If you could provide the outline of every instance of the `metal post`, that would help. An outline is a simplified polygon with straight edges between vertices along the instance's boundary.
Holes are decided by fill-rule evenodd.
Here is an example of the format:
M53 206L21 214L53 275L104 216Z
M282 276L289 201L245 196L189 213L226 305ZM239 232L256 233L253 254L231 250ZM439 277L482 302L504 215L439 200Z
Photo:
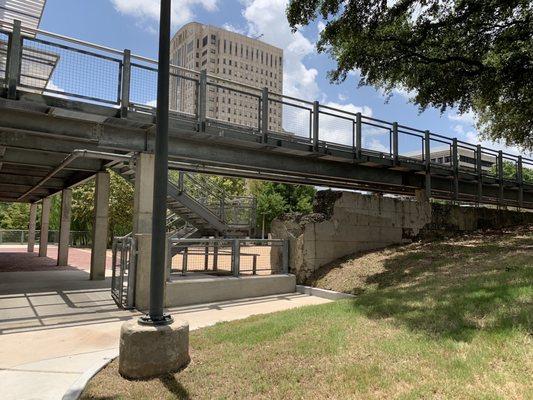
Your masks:
M167 282L171 282L172 266L172 240L173 239L169 238L167 239L166 254L167 278Z
M458 176L459 166L458 151L458 147L457 138L453 138L452 151L453 178L453 198L456 202L459 198L459 189Z
M198 132L205 132L207 109L207 71L203 69L200 73L199 83L198 104Z
M234 276L238 278L240 271L240 243L239 239L234 239L232 242L232 271Z
M428 199L431 198L431 163L430 134L429 130L426 130L424 140L424 160L426 172L425 175L425 188Z
M122 80L121 87L122 91L121 96L121 110L120 115L122 119L127 117L130 100L130 93L131 71L131 52L129 49L125 49L123 54L122 69Z
M184 192L184 173L183 171L179 171L178 187L179 191L180 194Z
M47 255L48 242L49 228L49 220L51 204L51 198L47 197L42 200L41 209L41 221L40 232L39 253L39 257L46 257Z
M257 274L257 255L255 254L253 254L253 261L252 270L252 274L255 275Z
M285 275L289 273L289 243L288 239L283 241L282 258L282 271Z
M477 198L478 203L482 203L483 191L483 186L482 165L482 159L481 157L482 149L481 145L477 145L476 150L476 166L478 179Z
M518 203L520 208L524 207L523 206L523 165L522 156L518 156L517 165L517 177L516 175L518 186L519 184L518 199Z
M355 142L356 150L356 159L359 160L361 159L362 151L362 116L360 112L359 111L356 115L356 144Z
M393 159L393 164L397 166L399 159L399 146L398 139L399 141L398 134L398 124L397 122L393 122L392 127L392 149L393 155L392 153Z
M499 198L498 202L500 206L503 205L504 196L503 195L504 190L503 183L504 176L503 171L503 152L500 150L498 153L498 171L499 191Z
M213 256L213 271L217 271L218 269L218 242L215 242L213 248L214 255Z
M261 99L261 121L262 143L268 143L268 119L269 113L268 92L268 88L265 86L262 90Z
M206 271L208 270L209 260L209 246L205 246L204 263L204 270Z
M17 91L17 87L20 82L20 75L22 55L22 45L21 24L21 20L14 20L13 27L8 46L8 54L6 68L6 76L8 89L7 93L8 99L16 99Z
M158 84L156 122L157 122L155 144L154 179L152 235L150 282L150 307L148 315L139 319L141 323L156 325L168 324L173 322L172 316L164 313L164 292L166 255L165 251L166 243L166 221L168 169L168 142L170 54L171 1L172 0L161 0L158 66Z
M183 251L182 262L182 275L184 275L187 273L188 267L188 248L189 247L185 247ZM186 246L186 244L184 245Z
M37 204L33 202L30 206L29 226L28 229L28 252L34 252L35 241L36 233L36 224Z
M312 133L313 151L318 152L319 150L319 102L314 100L313 105L313 110L312 129Z

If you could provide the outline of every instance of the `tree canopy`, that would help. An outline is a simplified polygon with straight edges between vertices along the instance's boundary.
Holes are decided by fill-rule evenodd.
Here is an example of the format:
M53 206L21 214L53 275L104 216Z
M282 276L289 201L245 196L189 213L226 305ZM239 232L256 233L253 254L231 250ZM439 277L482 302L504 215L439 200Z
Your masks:
M255 196L257 200L257 218L258 216L257 226L261 226L264 217L265 227L269 232L272 220L287 212L297 212L308 213L312 212L312 205L316 190L313 186L299 185L292 185L288 184L264 181L250 181L249 185L251 194Z
M333 82L344 81L349 71L358 70L361 76L360 85L370 85L383 89L390 94L394 88L412 91L414 95L412 101L423 110L431 106L444 111L450 107L457 107L460 112L474 111L477 117L477 128L483 137L493 140L502 140L509 145L516 145L533 151L533 3L529 0L403 0L290 0L287 11L288 22L294 30L320 17L326 22L317 45L319 52L328 52L337 63L337 68L328 74Z

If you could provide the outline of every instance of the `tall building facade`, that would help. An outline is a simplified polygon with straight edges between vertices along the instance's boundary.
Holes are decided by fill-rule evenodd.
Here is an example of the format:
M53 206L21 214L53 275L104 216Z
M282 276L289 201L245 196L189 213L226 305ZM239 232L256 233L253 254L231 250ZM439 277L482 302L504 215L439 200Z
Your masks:
M283 50L252 38L216 27L193 22L182 27L174 36L171 43L171 63L196 71L206 70L208 74L261 89L265 87L272 92L283 93ZM222 81L218 84L224 87L208 84L207 97L207 117L248 127L258 127L259 119L259 98L238 92L240 87ZM183 112L193 113L196 109L196 85L194 81L183 78L172 77L171 82L171 108ZM282 105L272 100L269 104L269 130L282 132ZM181 71L180 75L187 75Z

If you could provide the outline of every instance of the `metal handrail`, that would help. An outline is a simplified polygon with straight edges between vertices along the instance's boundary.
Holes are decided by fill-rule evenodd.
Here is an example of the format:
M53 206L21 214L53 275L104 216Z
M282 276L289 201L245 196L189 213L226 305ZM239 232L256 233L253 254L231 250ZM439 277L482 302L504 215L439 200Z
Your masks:
M186 78L195 81L198 89L195 96L201 99L200 93L207 85L220 86L217 82L224 82L232 86L231 90L251 96L259 98L261 107L257 110L260 128L264 140L268 140L268 119L263 116L265 110L269 112L268 101L276 102L298 107L298 104L291 104L290 101L297 102L301 105L309 105L314 107L305 109L311 112L312 116L309 121L309 138L299 137L313 145L313 151L318 151L320 146L327 150L331 148L356 152L357 158L364 154L377 154L396 163L400 157L404 160L407 156L399 153L399 134L412 136L422 139L423 149L420 161L423 165L427 153L431 154L429 142L434 141L443 143L449 146L453 161L453 170L457 181L458 171L463 170L469 174L473 168L460 164L458 150L463 149L470 151L478 158L483 155L493 157L497 165L501 164L503 160L514 162L518 171L518 165L531 165L533 161L531 157L518 156L507 152L494 150L440 134L378 119L327 105L286 95L265 89L261 89L244 83L171 64L172 71L181 71L192 76ZM42 35L62 41L89 48L108 55L94 54L96 56L108 57L112 55L112 60L120 62L120 74L118 80L119 97L118 104L127 109L131 104L128 97L120 96L120 92L125 90L129 93L130 87L122 88L120 78L123 74L126 62L122 62L127 53L130 59L149 64L157 68L157 60L123 51L70 37L34 28L21 27L22 36L32 34L31 40L43 41L36 35ZM346 138L352 138L352 146L321 139L319 119L320 114L353 122L354 132L346 132ZM386 130L383 134L389 134L389 141L390 151L376 152L364 148L361 138L361 126L369 126ZM13 28L13 32L6 31L6 35L13 35L15 24L6 22L0 22L0 26ZM101 101L97 99L85 97L80 93L72 96L91 101ZM198 110L194 112L199 118L200 122L205 121L205 113L202 118ZM13 86L10 79L8 83L9 93L12 93ZM68 47L63 44L47 42L62 48ZM499 181L503 180L501 172L497 174ZM517 173L517 180L522 181L522 175ZM429 171L430 162L425 164ZM77 47L72 50L82 51ZM8 63L11 52L6 59ZM66 96L72 95L65 91ZM358 131L358 137L353 133ZM102 98L101 102L106 103Z

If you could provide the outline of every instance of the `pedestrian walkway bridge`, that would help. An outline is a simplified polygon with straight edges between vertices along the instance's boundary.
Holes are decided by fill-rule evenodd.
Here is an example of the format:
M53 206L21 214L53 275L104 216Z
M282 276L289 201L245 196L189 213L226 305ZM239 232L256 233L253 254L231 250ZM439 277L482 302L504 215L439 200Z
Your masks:
M252 178L408 195L414 195L416 190L423 189L433 198L464 202L533 208L533 182L527 180L523 170L533 167L533 160L480 146L396 122L389 122L310 101L257 89L243 83L171 66L171 116L169 138L169 164L172 169ZM137 153L151 152L154 145L157 62L148 58L47 32L23 27L15 21L14 25L2 24L0 34L0 201L34 202L88 178L104 168L126 163ZM235 123L238 118L222 120L217 97L230 99L233 115L254 116L255 122L245 126ZM271 115L282 115L281 127L269 123ZM432 157L437 151L442 157Z

